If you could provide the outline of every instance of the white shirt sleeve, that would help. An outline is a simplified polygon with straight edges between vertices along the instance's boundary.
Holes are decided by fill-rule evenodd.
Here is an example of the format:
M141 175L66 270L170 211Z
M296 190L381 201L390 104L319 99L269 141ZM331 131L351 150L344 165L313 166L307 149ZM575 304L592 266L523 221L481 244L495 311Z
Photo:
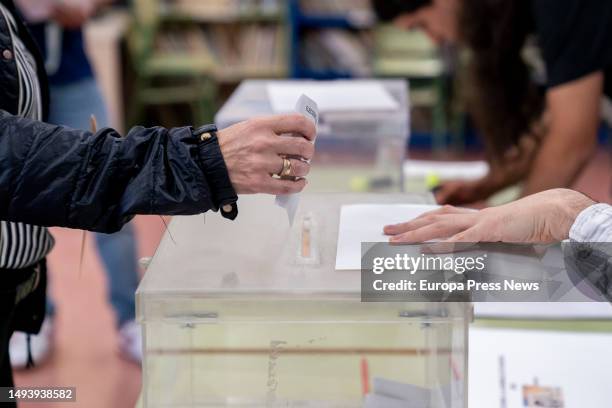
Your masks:
M612 242L612 206L607 204L596 204L587 208L580 213L576 219L570 230L569 235L570 240L581 242Z

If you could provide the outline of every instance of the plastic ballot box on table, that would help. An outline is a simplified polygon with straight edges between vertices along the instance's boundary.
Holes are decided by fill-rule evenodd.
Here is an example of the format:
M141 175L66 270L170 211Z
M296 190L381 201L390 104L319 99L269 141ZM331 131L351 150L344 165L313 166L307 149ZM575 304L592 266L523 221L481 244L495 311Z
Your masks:
M293 226L288 223L286 210L274 205L274 197L260 195L240 197L240 216L233 223L216 214L173 218L137 292L137 314L143 330L143 408L198 407L412 407L457 408L466 406L467 326L471 305L467 303L361 302L360 270L335 270L336 252L341 206L349 204L425 204L430 202L427 195L392 194L304 193Z
M320 116L318 136L316 142L316 151L309 180L309 191L385 191L389 192L402 191L403 187L402 167L410 131L409 114L408 83L404 80L346 80L324 81L246 80L240 85L215 117L215 122L220 129L251 118L292 111L299 96L304 93L318 104Z

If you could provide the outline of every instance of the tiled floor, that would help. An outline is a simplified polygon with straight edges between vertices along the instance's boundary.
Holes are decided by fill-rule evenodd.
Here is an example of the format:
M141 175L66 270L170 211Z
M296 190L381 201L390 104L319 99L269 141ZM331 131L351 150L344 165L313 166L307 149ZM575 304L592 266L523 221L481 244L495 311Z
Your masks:
M16 383L21 386L75 386L77 390L77 402L68 406L72 408L132 408L138 396L141 380L139 367L120 358L117 353L113 317L105 300L105 277L89 238L85 256L85 267L80 275L78 269L81 232L62 229L54 229L57 245L50 257L51 283L58 309L55 353L49 361L30 371L17 373ZM602 151L592 159L577 184L577 188L601 201L610 202L610 189L612 185L612 175L608 154ZM151 256L162 234L164 227L158 217L137 217L136 222L141 256ZM40 404L22 404L23 408L39 408ZM63 406L58 404L45 406L54 407Z

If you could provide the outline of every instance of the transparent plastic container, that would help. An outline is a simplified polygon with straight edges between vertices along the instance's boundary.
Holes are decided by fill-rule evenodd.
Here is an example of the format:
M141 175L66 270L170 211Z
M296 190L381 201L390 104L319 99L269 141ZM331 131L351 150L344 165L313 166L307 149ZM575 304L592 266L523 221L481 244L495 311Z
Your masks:
M273 196L248 196L239 198L240 216L236 222L227 221L217 214L174 218L157 251L137 292L137 314L143 328L143 403L145 408L228 407L391 407L380 394L394 389L411 399L410 407L454 408L465 407L467 394L467 326L471 309L469 304L449 303L362 303L360 299L360 271L335 271L335 261L340 209L342 205L364 203L428 203L428 196L395 194L350 194L319 193L303 195L293 226L289 227L286 212L273 204Z
M347 191L403 191L403 176L402 167L410 131L409 114L408 83L404 80L349 80L353 82L376 82L382 84L397 103L397 109L386 111L356 111L334 112L321 111L316 153L309 179L309 191L326 192ZM216 116L215 121L220 129L254 117L274 114L268 95L267 87L271 82L284 83L302 83L306 85L313 81L288 81L246 80L241 84Z

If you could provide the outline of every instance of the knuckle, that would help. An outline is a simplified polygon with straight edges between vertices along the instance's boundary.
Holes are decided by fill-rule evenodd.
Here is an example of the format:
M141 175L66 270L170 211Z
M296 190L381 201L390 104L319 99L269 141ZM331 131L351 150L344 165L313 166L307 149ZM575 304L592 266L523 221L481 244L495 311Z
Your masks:
M313 144L309 142L305 141L302 141L303 146L302 157L309 159L313 157L315 148Z
M300 161L301 164L300 165L302 169L301 170L301 175L303 175L304 176L309 174L311 169L311 168L310 164L303 162Z
M261 134L254 138L254 142L253 140L254 146L256 151L261 152L265 152L269 151L272 147L272 141L265 135Z
M299 114L293 114L293 120L295 123L295 125L301 129L304 129L308 127L308 124L309 122L303 115Z
M315 127L313 123L308 119L304 116L300 114L294 114L293 122L295 126L296 130L297 130L305 136L312 137L315 133Z
M457 242L465 242L466 240L466 233L464 232L462 232L457 234L453 237L452 241Z
M446 204L442 207L441 212L448 213L454 210L454 206L447 204Z
M302 139L301 139L297 141L297 148L299 156L306 158L307 158L307 151L308 147L307 146L308 142L306 142Z

